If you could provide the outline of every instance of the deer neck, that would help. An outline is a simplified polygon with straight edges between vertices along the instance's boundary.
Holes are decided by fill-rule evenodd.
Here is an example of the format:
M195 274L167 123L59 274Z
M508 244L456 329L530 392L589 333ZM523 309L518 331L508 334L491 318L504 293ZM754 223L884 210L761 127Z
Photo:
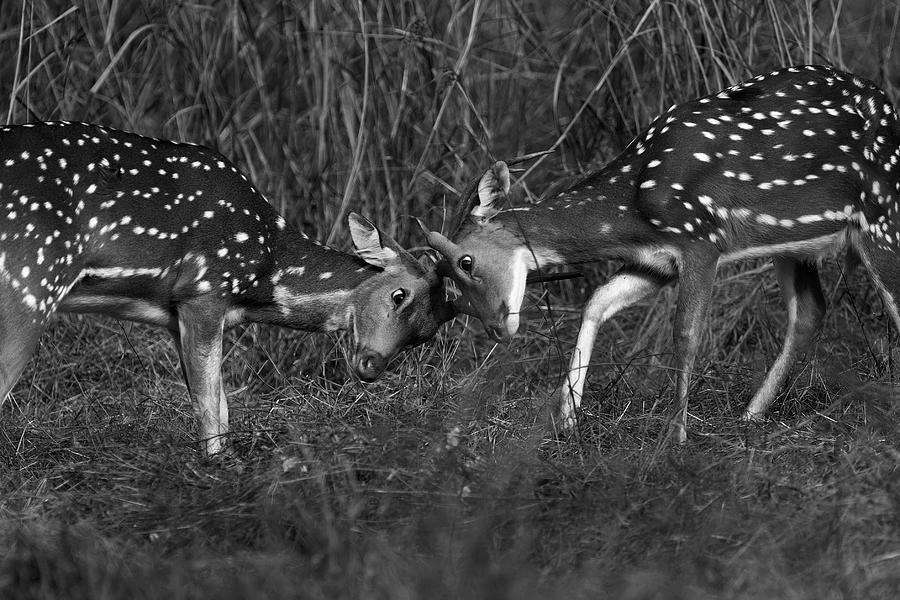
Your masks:
M604 169L587 180L582 181L560 194L536 204L504 210L490 222L514 234L520 248L525 248L531 255L532 269L553 265L574 265L612 259L630 260L637 254L665 246L659 232L647 222L635 208L636 189L632 181L621 181L604 175L608 170Z
M297 231L285 229L278 234L274 250L275 259L269 280L269 301L253 314L253 320L303 330L328 332L348 329L352 321L354 293L357 287L380 271L356 256L321 245Z

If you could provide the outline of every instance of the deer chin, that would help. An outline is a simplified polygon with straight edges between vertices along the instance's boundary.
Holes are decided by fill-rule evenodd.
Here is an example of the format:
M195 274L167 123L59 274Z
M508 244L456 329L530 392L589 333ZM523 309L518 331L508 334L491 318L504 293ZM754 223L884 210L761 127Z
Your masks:
M506 336L510 338L516 335L518 332L521 322L519 314L509 314L506 318L504 323L506 330Z
M367 349L360 349L356 354L353 360L353 367L356 374L362 382L369 383L375 381L384 370L389 362L391 357L387 357L377 352Z

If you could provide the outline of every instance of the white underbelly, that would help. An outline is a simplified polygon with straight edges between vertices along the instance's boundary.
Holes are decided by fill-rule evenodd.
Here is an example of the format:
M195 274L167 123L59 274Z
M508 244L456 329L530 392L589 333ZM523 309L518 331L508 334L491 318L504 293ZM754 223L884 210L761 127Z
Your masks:
M88 313L99 313L109 315L121 319L139 322L166 328L177 331L177 315L173 312L146 300L114 296L73 292L62 300L58 310L65 312Z
M720 257L719 264L724 264L735 261L753 258L784 256L794 256L800 258L807 258L813 260L835 256L839 254L850 246L850 240L847 230L843 230L834 233L814 238L767 245L749 247L727 252Z

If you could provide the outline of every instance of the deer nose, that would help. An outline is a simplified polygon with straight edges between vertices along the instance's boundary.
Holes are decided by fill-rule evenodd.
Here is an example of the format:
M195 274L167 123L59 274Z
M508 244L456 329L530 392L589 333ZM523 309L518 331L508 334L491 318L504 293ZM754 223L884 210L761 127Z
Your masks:
M364 350L358 354L355 366L357 376L364 382L370 382L375 380L385 368L387 362L384 357L374 351Z

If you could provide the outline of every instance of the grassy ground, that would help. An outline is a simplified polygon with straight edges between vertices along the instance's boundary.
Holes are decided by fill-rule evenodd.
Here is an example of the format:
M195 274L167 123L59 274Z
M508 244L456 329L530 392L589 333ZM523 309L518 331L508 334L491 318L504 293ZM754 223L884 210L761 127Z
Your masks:
M194 448L195 424L167 334L99 318L63 317L55 323L0 414L0 598L45 598L893 598L900 589L900 407L897 401L897 338L863 275L825 265L830 310L823 334L764 424L742 425L736 419L778 351L785 318L770 266L755 262L721 273L693 392L690 442L683 449L659 445L673 397L668 375L673 290L620 316L601 332L579 429L569 436L546 431L545 404L562 375L587 287L583 280L532 289L529 330L510 347L493 346L475 323L454 322L433 343L408 353L378 382L366 386L349 378L339 339L252 326L230 334L226 367L236 456L204 462ZM75 8L50 2L0 4L0 48L10 59L0 69L9 121L71 117L214 145L237 160L296 225L345 246L342 214L349 208L371 215L411 245L419 244L404 215L419 214L438 227L452 195L494 158L558 146L525 183L538 193L546 181L604 162L662 107L761 70L789 62L830 61L878 81L898 99L897 11L893 3L652 2L536 3L523 2L275 2L214 4L85 2ZM592 282L609 273L601 264Z
M53 329L4 411L0 534L5 539L0 590L26 597L143 598L246 597L773 598L891 597L900 585L900 479L898 475L900 412L882 344L888 343L878 305L853 278L838 299L811 361L798 370L768 423L742 426L735 419L777 349L777 331L783 321L772 276L741 276L719 289L714 324L742 320L740 338L720 328L709 342L694 395L691 442L683 449L657 446L672 396L669 381L656 370L656 345L667 345L655 324L671 309L670 297L624 315L603 340L579 431L570 436L545 435L541 407L560 366L542 326L506 350L455 323L433 346L412 352L385 378L370 386L348 381L340 352L330 339L316 336L276 337L252 328L234 336L228 365L237 458L211 462L200 460L193 446L194 422L166 339L151 331L95 319L69 319ZM324 361L294 361L308 344L330 348ZM569 316L557 323L561 339L571 339L576 322ZM855 321L853 310L872 317Z

